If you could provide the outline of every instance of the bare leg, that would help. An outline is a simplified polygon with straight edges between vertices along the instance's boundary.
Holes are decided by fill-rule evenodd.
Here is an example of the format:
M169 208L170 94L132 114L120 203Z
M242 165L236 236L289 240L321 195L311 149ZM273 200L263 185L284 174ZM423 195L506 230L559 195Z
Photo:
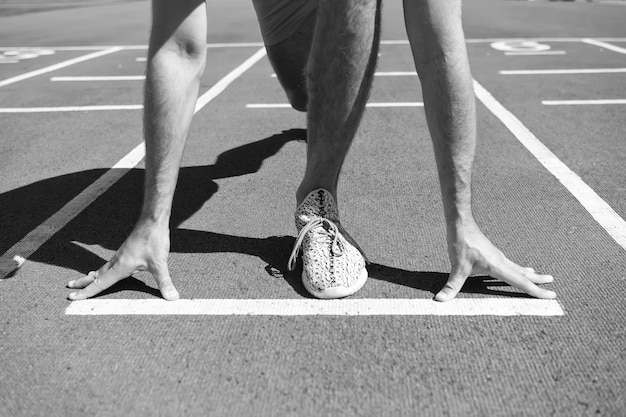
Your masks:
M380 29L380 2L375 0L356 0L350 1L320 0L318 10L317 22L308 69L308 91L309 95L307 161L304 177L296 196L297 204L301 203L309 192L318 188L325 188L336 198L338 177L344 160L355 134L364 109L371 85L376 62Z
M370 89L377 56L379 40L380 0L354 0L348 1L320 0L316 26L308 69L308 123L307 160L304 178L296 193L297 207L295 217L298 236L287 267L293 270L300 249L303 262L302 281L308 292L318 298L342 298L353 294L365 284L367 277L364 257L356 244L341 225L336 201L338 177L344 160L357 130Z
M471 177L476 141L476 116L472 81L462 26L461 11L461 0L404 0L405 21L417 71L422 85L426 115L435 151L447 228L448 251L451 263L451 273L447 284L436 296L436 300L443 301L453 299L460 290L468 276L473 273L485 273L509 283L536 297L543 298L555 298L554 292L539 288L536 283L552 282L552 277L548 275L537 275L531 268L524 268L507 259L482 233L473 219L471 204Z
M109 262L97 271L77 280L68 283L68 287L82 289L69 295L72 300L84 299L93 296L137 271L147 270L154 276L164 298L170 300L177 299L179 295L172 282L167 265L169 250L169 222L173 197L185 141L190 125L198 92L200 78L204 69L206 54L206 9L204 0L153 0L153 15L145 89L144 131L146 144L146 168L143 206L139 219L130 235Z

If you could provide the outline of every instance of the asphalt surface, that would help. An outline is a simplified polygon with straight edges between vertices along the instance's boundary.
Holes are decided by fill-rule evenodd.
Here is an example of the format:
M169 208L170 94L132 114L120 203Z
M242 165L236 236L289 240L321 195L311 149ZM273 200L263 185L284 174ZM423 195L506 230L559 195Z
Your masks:
M142 163L132 170L115 169L118 180L30 256L19 270L0 281L0 416L283 415L383 416L420 415L618 416L626 414L625 250L484 104L477 103L479 139L474 178L474 212L484 232L514 261L556 276L549 288L557 292L564 316L228 316L67 316L66 282L99 267L121 244L137 216L141 199ZM250 109L245 104L287 102L265 57L246 71L195 116L187 144L173 211L170 269L183 299L307 299L297 273L284 270L296 234L292 219L294 195L305 158L305 116L290 109ZM502 75L499 70L626 68L626 54L580 41L590 37L626 49L626 7L604 3L473 0L465 3L465 27L474 78L621 217L626 218L625 187L624 105L545 106L541 100L626 99L626 74ZM370 258L370 279L354 299L430 299L445 283L449 269L442 212L432 148L421 108L368 108L346 163L339 188L342 220ZM120 111L0 113L0 254L7 251L102 176L141 141L141 110ZM41 47L54 53L0 64L0 81L113 46L133 47L0 87L0 108L142 104L141 81L52 82L52 76L142 75L150 4L139 1L23 13L0 17L0 45L7 61L18 47ZM232 44L210 49L201 94L260 49L258 45L233 47L233 43L261 41L251 4L243 0L213 0L209 6L209 42ZM377 77L370 102L421 102L417 77ZM108 291L97 299L157 299L152 279L138 274ZM523 299L515 289L487 279L475 279L459 294L459 298ZM377 71L414 71L407 44L383 43ZM563 55L508 55L490 45L498 38L531 39ZM405 40L400 1L384 5L383 41Z

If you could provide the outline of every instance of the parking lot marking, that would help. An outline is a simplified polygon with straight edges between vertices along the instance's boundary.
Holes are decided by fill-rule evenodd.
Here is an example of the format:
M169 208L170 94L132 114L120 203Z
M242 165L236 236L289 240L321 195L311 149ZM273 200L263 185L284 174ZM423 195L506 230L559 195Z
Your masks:
M593 45L613 51L618 53L625 54L626 54L626 48L619 47L606 42L601 41L597 39L592 39L586 38L581 41L588 44Z
M559 50L550 50L546 51L508 51L504 52L505 55L510 56L533 56L538 55L536 56L547 55L565 55L567 51Z
M499 71L499 74L506 75L540 75L544 74L548 75L571 74L598 74L621 73L626 73L626 68L589 68L587 69L549 69L527 70L505 70Z
M554 106L559 105L605 105L626 104L626 99L591 99L587 100L543 100L542 103L544 105L550 105Z
M0 278L3 278L17 269L18 265L14 258L18 257L26 260L47 241L84 210L94 201L140 162L145 155L145 147L143 141L93 183L75 197L58 211L16 243L0 257ZM225 88L265 55L265 49L262 48L220 80L202 95L198 98L194 111L196 113L222 92Z
M37 107L15 108L0 108L0 113L38 113L61 112L76 112L99 111L129 110L139 110L143 109L143 105L95 105L93 106L75 106L53 107Z
M564 312L557 300L550 300L515 298L458 298L444 303L428 299L352 299L330 300L294 299L183 299L175 301L168 301L161 299L92 299L72 302L66 309L65 315L209 315L213 316L234 315L285 316L418 316L427 315L450 316L563 316Z
M0 87L2 87L37 76L76 64L107 55L118 52L122 49L120 46L111 48L92 53L65 61L56 64L23 74L0 81Z
M476 81L474 81L474 88L476 96L514 135L549 172L554 175L608 233L622 248L626 251L626 222L590 187L575 173L571 170L553 153L518 119L495 99L486 89Z
M51 77L49 81L58 82L63 82L86 81L140 81L145 80L145 75L132 75L130 76L63 76Z

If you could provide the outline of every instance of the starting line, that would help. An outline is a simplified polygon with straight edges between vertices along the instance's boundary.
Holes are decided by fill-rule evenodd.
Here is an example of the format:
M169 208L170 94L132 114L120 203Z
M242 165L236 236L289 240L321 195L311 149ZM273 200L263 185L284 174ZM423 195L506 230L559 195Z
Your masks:
M555 300L528 299L522 298L458 298L447 302L439 302L429 299L352 299L330 300L294 299L183 299L175 301L168 301L161 299L109 299L105 300L93 299L72 302L65 311L65 315L187 315L230 316L234 315L277 316L453 316L561 316L565 314L559 303Z

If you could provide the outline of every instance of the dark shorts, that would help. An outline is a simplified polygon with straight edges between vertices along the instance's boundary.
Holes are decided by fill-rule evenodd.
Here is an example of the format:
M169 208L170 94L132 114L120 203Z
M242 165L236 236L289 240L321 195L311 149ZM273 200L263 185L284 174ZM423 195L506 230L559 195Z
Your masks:
M318 0L253 0L253 4L256 12L264 42L267 46L276 44L286 39L296 32L299 28L317 8Z

